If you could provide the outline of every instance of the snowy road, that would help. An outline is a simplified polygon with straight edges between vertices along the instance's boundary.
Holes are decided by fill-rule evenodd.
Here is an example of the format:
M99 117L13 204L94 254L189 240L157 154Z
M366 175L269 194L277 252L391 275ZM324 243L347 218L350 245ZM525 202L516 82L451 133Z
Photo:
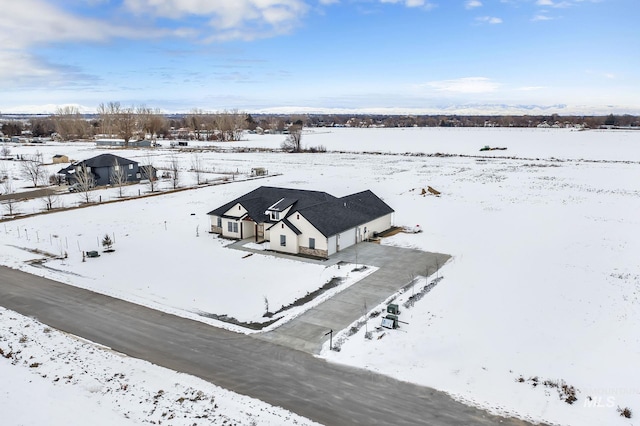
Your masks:
M406 425L427 424L432 425L485 424L524 425L523 421L492 416L483 411L458 403L442 392L414 385L370 372L328 363L301 352L140 306L0 266L0 305L39 320L51 326L112 348L125 354L179 371L194 375L229 389L293 411L324 424L383 424Z

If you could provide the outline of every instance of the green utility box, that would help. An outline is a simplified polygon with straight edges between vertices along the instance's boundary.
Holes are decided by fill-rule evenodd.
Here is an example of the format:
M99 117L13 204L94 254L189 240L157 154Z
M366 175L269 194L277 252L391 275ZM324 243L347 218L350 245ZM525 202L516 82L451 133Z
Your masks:
M92 258L96 258L100 256L98 252L99 251L89 251L86 253L87 257Z
M397 304L389 304L387 307L387 311L389 314L398 315L400 312L399 308Z

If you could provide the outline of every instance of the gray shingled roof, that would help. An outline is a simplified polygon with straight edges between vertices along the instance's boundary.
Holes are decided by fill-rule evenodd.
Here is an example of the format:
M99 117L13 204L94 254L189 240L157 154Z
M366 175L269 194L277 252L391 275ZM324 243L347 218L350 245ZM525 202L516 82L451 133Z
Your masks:
M77 162L66 167L61 169L57 174L67 174L73 170L75 170L76 166L84 164L88 167L94 168L107 167L112 167L117 160L119 166L120 165L124 166L131 164L137 164L136 161L131 160L111 154L105 153L88 159Z
M118 165L136 164L137 162L112 154L106 153L81 161L88 167L112 167L117 160Z
M274 204L283 199L287 199L287 204L294 206L292 210L296 210L302 208L315 204L337 199L331 195L324 192L302 190L296 189L262 186L252 191L225 204L209 212L208 215L222 216L225 212L238 203L240 203L247 211L252 220L258 223L264 223L271 222L268 216L264 214L267 209Z
M395 211L369 190L339 198L323 192L271 187L262 186L208 213L210 215L223 216L225 212L235 205L239 203L248 211L248 215L257 223L268 223L272 221L264 213L269 207L282 200L278 205L293 206L288 216L298 211L317 228L324 236L329 237L394 212ZM280 218L296 233L301 233L285 218Z
M298 211L318 229L324 236L329 237L394 212L394 210L372 192L368 190L362 192L343 197L317 206L312 206Z

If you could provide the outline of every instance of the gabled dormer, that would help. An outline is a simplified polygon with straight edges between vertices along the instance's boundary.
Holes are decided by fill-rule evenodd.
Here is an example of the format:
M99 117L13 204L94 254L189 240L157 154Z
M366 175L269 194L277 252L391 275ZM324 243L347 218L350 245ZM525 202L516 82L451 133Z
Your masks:
M272 222L276 222L280 220L285 218L289 212L292 206L296 203L297 199L284 197L279 200L270 206L264 213L269 219Z

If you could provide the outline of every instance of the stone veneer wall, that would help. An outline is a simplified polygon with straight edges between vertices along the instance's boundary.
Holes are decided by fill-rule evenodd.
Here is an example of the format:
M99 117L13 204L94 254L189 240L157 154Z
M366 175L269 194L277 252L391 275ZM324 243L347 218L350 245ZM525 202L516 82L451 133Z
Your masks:
M216 226L212 225L211 228L211 232L214 233L222 234L223 231L221 227Z
M305 247L299 247L300 251L300 254L312 256L322 258L328 258L328 250L312 249Z

